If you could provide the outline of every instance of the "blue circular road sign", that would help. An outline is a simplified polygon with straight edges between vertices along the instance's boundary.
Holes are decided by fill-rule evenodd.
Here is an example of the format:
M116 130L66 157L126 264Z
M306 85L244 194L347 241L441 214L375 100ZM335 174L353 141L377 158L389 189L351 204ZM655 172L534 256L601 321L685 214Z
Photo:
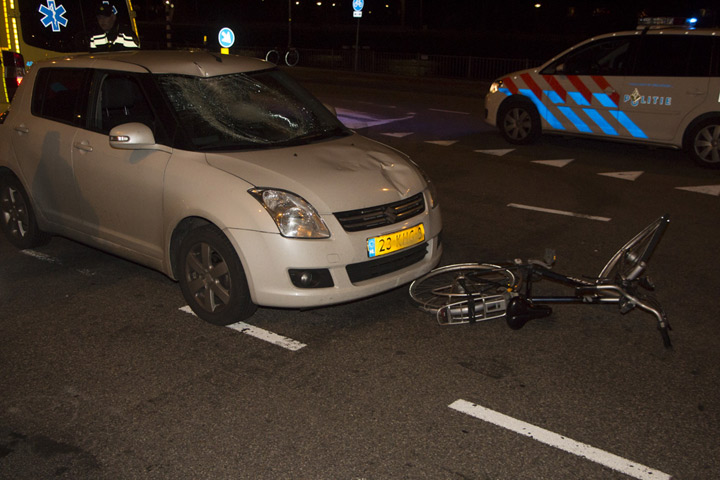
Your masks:
M352 3L354 11L360 11L363 9L364 5L364 0L353 0L353 3Z
M233 31L229 28L225 27L220 30L218 36L218 40L221 47L226 48L230 48L234 44L235 40L235 35Z

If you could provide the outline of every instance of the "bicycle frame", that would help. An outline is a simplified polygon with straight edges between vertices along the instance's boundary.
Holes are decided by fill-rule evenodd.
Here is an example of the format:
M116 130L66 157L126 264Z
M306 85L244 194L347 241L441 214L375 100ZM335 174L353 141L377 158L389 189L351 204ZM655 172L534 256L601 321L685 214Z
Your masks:
M637 306L655 316L665 347L671 347L668 331L670 327L665 314L660 305L653 298L638 293L638 285L650 290L652 286L647 278L643 276L649 259L659 242L669 222L669 215L664 215L637 234L612 256L596 279L586 280L555 272L544 262L539 261L517 262L500 268L519 273L523 288L517 285L506 293L492 296L474 295L471 291L460 301L446 305L437 311L437 317L440 324L472 323L505 316L510 327L518 330L529 320L548 316L552 311L547 305L560 304L618 304L623 315ZM533 293L533 284L543 279L572 288L572 294L564 296L538 296Z

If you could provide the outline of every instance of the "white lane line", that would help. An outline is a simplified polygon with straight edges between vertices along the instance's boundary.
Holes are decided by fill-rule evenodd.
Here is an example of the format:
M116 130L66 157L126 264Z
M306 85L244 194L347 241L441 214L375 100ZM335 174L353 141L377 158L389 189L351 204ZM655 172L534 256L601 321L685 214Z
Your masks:
M386 133L381 133L381 135L383 135L398 138L403 138L407 136L411 135L415 132L388 132Z
M565 211L525 205L519 204L511 203L506 206L514 208L523 209L541 212L574 217L588 219L598 221L607 222L611 221L611 218L598 216L595 216L577 213Z
M443 146L451 146L458 142L456 141L458 140L438 140L434 141L425 141L425 143L433 144Z
M242 322L238 322L227 326L227 327L240 332L292 351L296 351L308 346L300 342L264 329ZM178 309L184 312L194 315L196 315L189 306L185 306Z
M644 172L642 171L622 171L620 172L614 172L598 173L598 175L626 180L633 181L640 177Z
M505 155L515 150L516 149L493 149L491 150L473 150L475 151L473 152L486 154L500 157Z
M720 196L720 185L707 185L705 186L696 186L680 187L676 187L676 189L705 194L716 196Z
M63 264L61 260L55 257L39 252L32 250L24 249L26 250L21 250L21 253L41 261L58 265L63 266ZM74 269L79 273L84 276L89 277L94 276L95 272L91 270L87 269Z
M440 109L430 108L429 110L431 111L443 113L457 114L460 115L470 115L470 112L459 111Z
M452 409L528 437L545 444L600 464L632 477L643 480L671 480L672 476L662 472L623 458L584 443L573 440L558 434L464 400L457 400L448 406Z
M566 166L570 163L574 161L574 159L562 159L558 160L542 160L532 161L532 163L535 163L554 167L558 168L562 168Z
M21 250L21 253L39 260L51 263L57 264L61 264L60 260L56 258L46 254L32 250Z

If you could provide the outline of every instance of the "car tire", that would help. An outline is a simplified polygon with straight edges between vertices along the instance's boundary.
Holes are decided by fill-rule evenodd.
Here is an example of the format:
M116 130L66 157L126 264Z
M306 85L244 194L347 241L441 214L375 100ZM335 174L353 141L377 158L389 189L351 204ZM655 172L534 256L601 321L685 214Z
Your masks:
M251 316L257 308L252 302L244 270L235 249L225 235L214 226L208 225L191 230L180 244L178 261L180 286L186 301L198 317L212 324L219 325L227 325L241 321Z
M707 168L720 169L720 117L712 117L699 122L692 127L689 132L687 149L691 157L696 164Z
M51 237L39 229L34 211L29 198L24 188L16 177L11 174L0 175L0 227L11 244L20 249L26 249L40 246L48 243Z
M534 143L541 134L541 120L536 108L530 101L523 101L511 100L501 106L498 116L498 126L501 134L505 140L512 144L522 145Z

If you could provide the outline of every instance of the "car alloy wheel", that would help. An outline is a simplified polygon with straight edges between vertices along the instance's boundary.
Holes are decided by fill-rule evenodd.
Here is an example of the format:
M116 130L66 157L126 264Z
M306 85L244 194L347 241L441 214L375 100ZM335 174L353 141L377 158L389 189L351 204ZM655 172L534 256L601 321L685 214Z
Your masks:
M702 122L693 128L691 135L692 143L690 147L690 153L696 163L701 166L715 169L720 168L720 118L712 118Z
M38 228L33 210L26 192L18 180L10 175L0 176L0 226L11 243L22 250L42 245L48 242L50 237Z
M208 225L192 230L181 243L179 254L179 282L185 298L194 312L202 319L217 325L226 325L246 319L254 313L256 307L251 300L246 278L240 261L232 245L224 234L214 226Z

